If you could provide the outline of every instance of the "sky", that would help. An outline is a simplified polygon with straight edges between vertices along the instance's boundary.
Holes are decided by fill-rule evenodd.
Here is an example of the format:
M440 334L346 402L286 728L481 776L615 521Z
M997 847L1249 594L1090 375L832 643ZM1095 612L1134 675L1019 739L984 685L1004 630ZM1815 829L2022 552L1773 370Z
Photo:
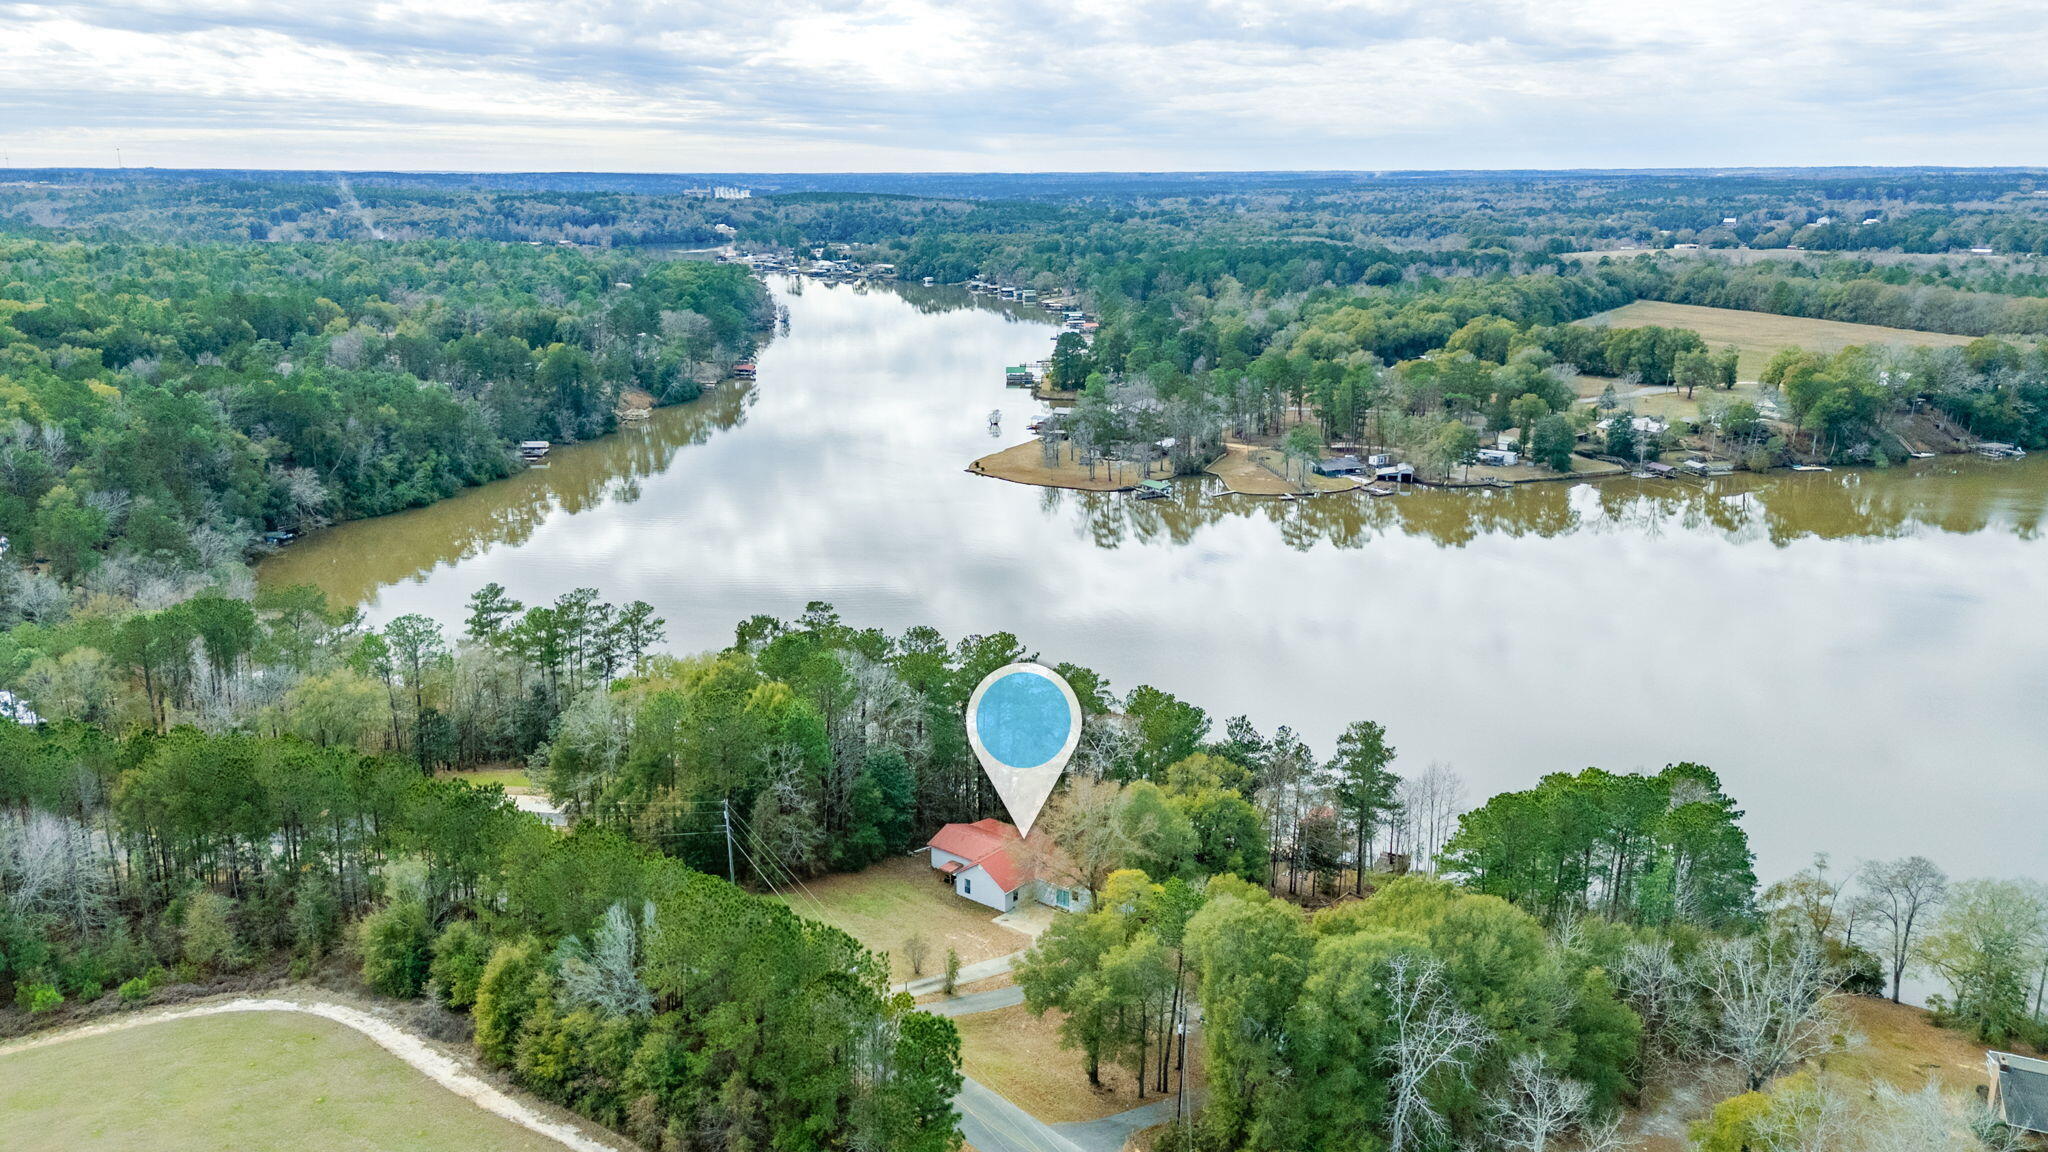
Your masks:
M1871 164L2028 165L2048 162L2048 27L2035 0L1920 0L647 0L528 2L285 0L86 0L33 4L0 2L0 164L516 171L1027 171L1649 167Z

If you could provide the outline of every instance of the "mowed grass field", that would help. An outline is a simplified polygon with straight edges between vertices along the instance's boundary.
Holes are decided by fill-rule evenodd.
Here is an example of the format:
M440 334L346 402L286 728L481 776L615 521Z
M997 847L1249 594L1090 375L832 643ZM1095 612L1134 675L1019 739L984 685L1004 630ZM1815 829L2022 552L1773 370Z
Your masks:
M0 1056L0 1148L13 1152L256 1152L281 1149L314 1149L329 1152L561 1152L564 1146L492 1114L438 1085L368 1038L337 1022L298 1013L239 1012L154 1023Z
M961 1036L963 1071L1046 1124L1096 1120L1161 1099L1151 1087L1141 1101L1127 1067L1106 1064L1101 1068L1102 1089L1087 1084L1085 1058L1080 1050L1061 1047L1058 1031L1063 1014L1051 1009L1043 1017L1033 1016L1023 1004L954 1018ZM1191 1086L1200 1083L1202 1062L1201 1040L1197 1037L1190 1040L1187 1081Z
M963 965L1017 952L1031 944L1028 936L992 923L995 911L954 894L923 855L888 859L859 873L831 875L804 881L807 892L785 898L794 911L844 930L872 950L888 954L894 983L914 978L902 945L912 934L921 934L930 946L924 969L926 977L943 973L946 948L955 948Z
M1659 326L1696 330L1713 350L1732 345L1740 352L1739 373L1743 379L1754 380L1780 348L1795 346L1826 353L1857 345L1962 346L1973 338L1958 335L1654 301L1639 301L1578 321L1582 324L1620 327Z

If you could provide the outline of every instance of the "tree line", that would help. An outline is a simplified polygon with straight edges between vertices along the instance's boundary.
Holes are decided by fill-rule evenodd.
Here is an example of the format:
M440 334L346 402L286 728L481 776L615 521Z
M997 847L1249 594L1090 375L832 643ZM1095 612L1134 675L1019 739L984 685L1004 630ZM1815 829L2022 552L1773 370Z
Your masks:
M581 440L612 429L621 393L638 387L660 402L687 400L749 350L768 318L766 291L740 267L478 242L191 246L114 242L79 245L0 239L0 530L16 563L46 558L60 579L78 580L111 561L117 587L211 570L238 558L261 531L297 530L427 503L513 470L518 440Z

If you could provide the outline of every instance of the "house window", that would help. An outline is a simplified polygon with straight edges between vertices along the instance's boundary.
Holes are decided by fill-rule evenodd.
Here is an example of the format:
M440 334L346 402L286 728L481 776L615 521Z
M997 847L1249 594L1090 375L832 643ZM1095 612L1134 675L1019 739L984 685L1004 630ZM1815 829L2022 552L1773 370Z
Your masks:
M961 886L963 894L971 894L972 890L972 882L970 877L961 877Z
M1056 902L1058 907L1066 909L1069 905L1069 890L1061 888L1056 891Z

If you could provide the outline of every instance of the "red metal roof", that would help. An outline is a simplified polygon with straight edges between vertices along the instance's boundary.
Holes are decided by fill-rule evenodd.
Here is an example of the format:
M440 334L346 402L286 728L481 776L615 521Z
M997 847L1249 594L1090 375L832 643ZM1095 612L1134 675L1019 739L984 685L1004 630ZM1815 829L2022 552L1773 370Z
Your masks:
M972 866L981 866L1004 893L1015 891L1033 878L1025 856L1024 842L1014 825L990 818L970 824L946 824L928 841L928 846L965 859Z

